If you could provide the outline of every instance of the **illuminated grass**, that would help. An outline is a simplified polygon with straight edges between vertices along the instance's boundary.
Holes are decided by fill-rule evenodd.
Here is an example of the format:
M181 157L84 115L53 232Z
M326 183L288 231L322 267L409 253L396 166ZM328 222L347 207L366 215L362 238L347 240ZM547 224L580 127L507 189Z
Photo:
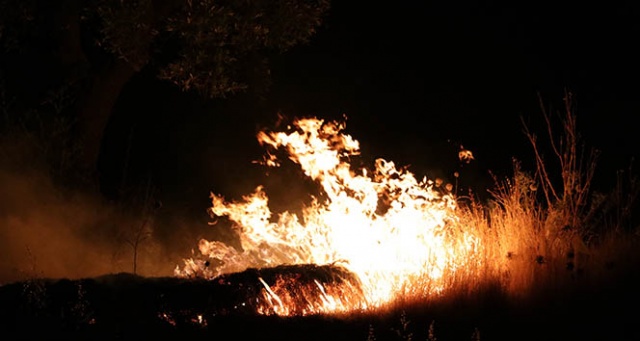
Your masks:
M395 301L384 311L385 319L398 321L394 340L437 340L438 334L433 325L438 318L445 320L474 316L480 324L484 313L491 314L491 309L515 310L519 308L549 314L549 320L557 319L560 325L562 313L574 314L577 319L591 318L594 324L605 323L599 320L625 320L619 314L611 313L611 308L626 300L636 303L637 297L631 292L638 279L635 274L640 263L638 226L634 224L637 197L640 192L639 182L632 169L617 172L616 184L610 193L604 194L590 191L597 164L597 153L593 151L585 152L577 130L576 118L571 101L571 94L566 94L564 111L556 124L544 109L543 116L547 129L552 159L546 159L539 139L525 125L525 133L533 148L536 168L530 172L523 170L518 160L513 160L513 174L508 178L495 180L489 201L482 203L471 198L459 207L460 228L473 233L482 246L478 266L449 276L449 284L440 297L418 297L411 292ZM473 340L479 340L482 330L470 323L459 327L465 328ZM376 327L371 325L367 340L377 340ZM588 328L584 325L582 335L589 336ZM407 318L406 311L412 312L413 317ZM428 285L429 279L424 279L423 284ZM559 311L547 310L555 306ZM610 308L601 310L602 305Z

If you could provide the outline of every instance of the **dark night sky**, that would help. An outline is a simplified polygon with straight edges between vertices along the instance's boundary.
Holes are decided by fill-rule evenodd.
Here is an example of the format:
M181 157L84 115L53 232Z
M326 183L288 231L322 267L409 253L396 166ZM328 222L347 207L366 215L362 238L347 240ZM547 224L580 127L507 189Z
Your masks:
M638 73L636 43L640 28L638 7L623 6L606 8L599 6L545 6L539 3L532 6L448 3L444 2L400 2L395 6L379 4L360 8L346 8L335 5L333 14L311 47L298 49L290 58L292 64L283 68L277 100L292 111L346 111L354 126L363 127L363 138L370 133L374 139L385 138L386 142L416 139L430 141L453 139L494 158L504 151L506 159L520 146L516 141L521 134L519 115L540 119L536 93L540 92L546 102L559 106L565 88L575 93L585 137L607 148L630 144L634 129L626 121L640 110L636 98Z
M576 99L579 130L589 146L600 148L603 182L610 181L614 170L627 167L639 141L633 121L640 109L637 41L640 33L640 6L631 1L588 5L585 1L569 5L511 2L479 2L414 1L350 3L336 0L323 26L308 45L297 47L274 60L272 73L274 84L263 102L251 94L241 95L222 101L204 102L192 95L180 93L170 86L140 77L131 83L120 104L121 112L138 112L133 141L133 168L152 178L168 193L207 204L209 191L236 195L249 192L260 180L263 169L251 164L262 152L254 137L258 128L275 123L277 111L289 117L310 115L328 118L347 116L347 132L361 142L364 160L380 157L405 165L420 176L450 176L457 166L455 156L460 144L473 151L477 160L465 174L470 183L486 184L489 170L499 173L510 171L512 156L530 164L532 154L523 134L520 116L538 124L542 118L537 93L554 110L560 110L565 89L572 91ZM112 141L107 153L123 156L123 138L131 128L131 122L120 127L116 116L112 126Z

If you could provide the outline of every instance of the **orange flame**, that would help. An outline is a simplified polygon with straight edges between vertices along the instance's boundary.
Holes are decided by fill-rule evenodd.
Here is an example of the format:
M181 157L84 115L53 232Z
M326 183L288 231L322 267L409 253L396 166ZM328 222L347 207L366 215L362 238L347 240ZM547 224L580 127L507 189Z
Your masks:
M358 278L360 289L349 288L353 283L330 285L317 282L299 291L315 292L319 300L307 300L308 304L303 306L283 288L290 288L294 279L284 278L271 285L263 281L265 306L259 313L285 315L336 312L380 307L403 295L429 296L441 292L447 285L447 278L466 266L478 266L479 239L460 228L460 222L456 215L456 201L453 195L434 186L434 182L425 178L419 180L409 171L397 168L393 162L377 159L372 171L352 168L348 159L360 153L358 142L344 132L344 123L313 118L296 120L287 132L260 132L257 137L261 144L275 150L284 149L292 161L298 164L305 174L321 186L326 198L315 198L311 204L302 208L302 216L288 212L280 213L274 220L268 205L268 198L262 186L239 201L228 202L221 196L212 194L211 215L229 218L234 224L240 238L242 252L219 241L200 240L199 249L205 259L215 260L219 266L204 266L201 260L186 259L184 268L176 268L176 275L213 277L254 267L261 268L287 264L341 264ZM269 154L265 162L269 167L281 164L275 154Z

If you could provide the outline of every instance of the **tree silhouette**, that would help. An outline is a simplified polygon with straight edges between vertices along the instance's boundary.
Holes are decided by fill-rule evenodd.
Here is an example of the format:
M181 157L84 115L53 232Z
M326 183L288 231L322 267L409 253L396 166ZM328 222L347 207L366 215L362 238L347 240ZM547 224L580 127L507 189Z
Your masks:
M48 92L59 88L72 89L75 100L69 110L74 118L74 136L82 147L80 166L91 173L96 171L102 138L115 104L125 85L136 73L146 70L186 91L194 91L208 98L220 98L245 90L252 84L268 87L269 73L268 56L273 53L281 53L296 45L306 43L321 24L324 14L329 10L329 0L98 0L0 0L0 45L3 57L0 61L1 73L5 84L25 107L32 103L41 103Z

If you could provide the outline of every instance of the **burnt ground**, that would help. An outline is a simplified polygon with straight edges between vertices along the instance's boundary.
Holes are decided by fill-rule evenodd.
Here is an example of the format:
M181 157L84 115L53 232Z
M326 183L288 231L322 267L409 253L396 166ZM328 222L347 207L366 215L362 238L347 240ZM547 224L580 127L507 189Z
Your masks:
M438 340L472 340L474 335L484 340L640 340L639 284L640 278L636 272L628 269L597 286L577 286L570 290L549 288L529 299L516 302L510 301L497 289L486 289L461 297L421 304L414 304L376 315L357 314L347 317L309 316L288 318L255 314L253 305L261 286L258 277L272 284L277 276L292 276L302 283L311 283L314 279L324 283L353 280L349 273L338 267L305 265L301 266L284 266L262 270L250 269L240 273L223 276L213 281L169 277L149 278L123 273L83 279L34 279L0 286L0 340L113 340L174 339L241 340L248 339L271 340L429 340L429 325L433 327L433 336Z

